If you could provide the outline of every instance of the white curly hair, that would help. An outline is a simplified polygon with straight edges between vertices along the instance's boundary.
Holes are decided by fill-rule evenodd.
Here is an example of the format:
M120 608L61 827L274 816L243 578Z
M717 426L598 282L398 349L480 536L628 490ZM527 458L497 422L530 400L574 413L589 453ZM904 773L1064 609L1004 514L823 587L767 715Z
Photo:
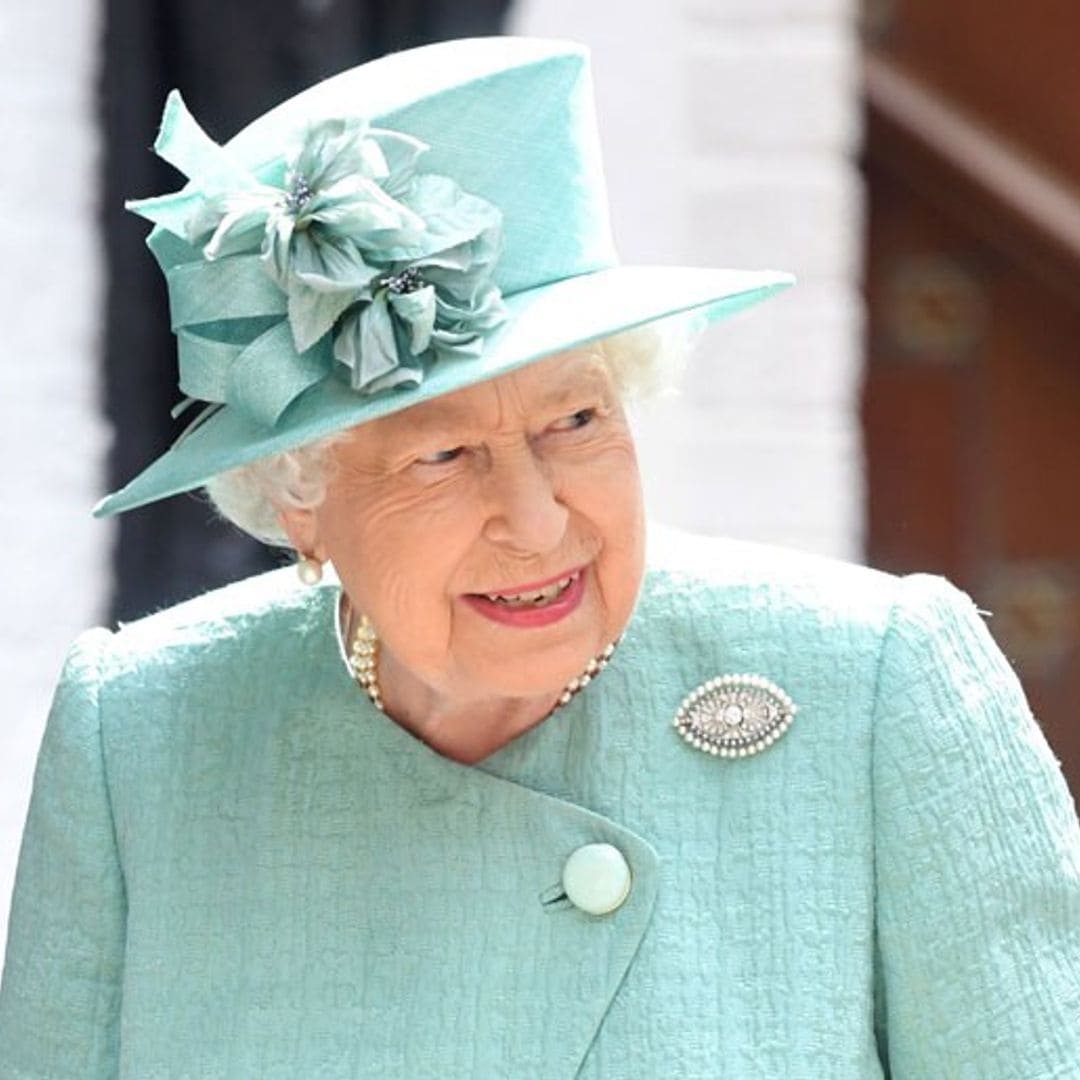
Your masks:
M280 507L311 509L323 500L333 465L333 447L348 436L348 429L295 449L264 458L214 477L205 486L206 493L217 512L245 532L268 545L290 547L277 515ZM584 348L604 361L624 404L634 404L674 391L699 326L694 321L678 316L631 329L592 343Z

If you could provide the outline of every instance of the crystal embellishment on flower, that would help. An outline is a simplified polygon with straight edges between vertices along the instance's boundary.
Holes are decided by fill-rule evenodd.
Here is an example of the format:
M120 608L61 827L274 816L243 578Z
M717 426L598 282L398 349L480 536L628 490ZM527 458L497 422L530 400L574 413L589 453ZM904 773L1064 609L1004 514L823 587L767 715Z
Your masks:
M180 351L182 389L193 398L232 405L271 425L297 395L328 374L335 362L346 367L351 388L368 394L404 383L419 385L430 362L480 354L485 335L506 320L507 312L493 275L502 240L502 214L494 205L461 189L451 177L419 170L418 163L428 146L416 138L355 119L326 119L298 133L295 145L264 166L250 169L202 131L175 90L169 97L155 151L187 175L191 183L175 194L128 202L127 207L189 244L195 260L167 270ZM217 276L191 274L200 258L222 270ZM266 277L283 293L277 305L266 297Z
M674 726L687 742L706 753L723 757L743 757L753 755L770 746L788 729L797 711L797 706L779 686L762 676L747 674L731 674L716 677L699 686L683 699L673 721Z

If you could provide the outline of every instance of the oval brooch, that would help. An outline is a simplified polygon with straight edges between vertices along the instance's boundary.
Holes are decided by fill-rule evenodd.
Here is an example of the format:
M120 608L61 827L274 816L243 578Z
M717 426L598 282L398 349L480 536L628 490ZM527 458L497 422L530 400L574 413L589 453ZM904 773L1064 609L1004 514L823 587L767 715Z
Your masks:
M723 757L743 757L757 753L771 745L788 729L797 711L797 706L781 688L762 676L743 674L718 676L701 685L684 698L673 721L675 727L687 742L704 752Z

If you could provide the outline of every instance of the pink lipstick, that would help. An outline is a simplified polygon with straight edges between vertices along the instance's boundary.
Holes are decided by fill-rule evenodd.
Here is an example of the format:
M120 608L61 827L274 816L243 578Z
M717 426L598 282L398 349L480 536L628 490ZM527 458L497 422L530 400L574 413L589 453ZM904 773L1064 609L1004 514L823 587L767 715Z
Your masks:
M558 622L572 613L579 606L585 591L587 567L581 567L563 574L541 581L484 594L465 594L463 598L474 610L495 622L521 628L543 627Z

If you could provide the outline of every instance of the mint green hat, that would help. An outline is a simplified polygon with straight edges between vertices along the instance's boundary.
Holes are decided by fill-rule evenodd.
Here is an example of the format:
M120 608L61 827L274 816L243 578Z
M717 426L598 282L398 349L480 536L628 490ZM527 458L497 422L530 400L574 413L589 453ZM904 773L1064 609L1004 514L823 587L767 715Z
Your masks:
M319 83L260 117L221 148L200 129L175 91L168 98L155 151L190 178L181 192L127 204L156 225L147 242L166 276L180 369L181 410L191 407L194 420L171 448L93 511L103 517L192 489L227 470L508 372L543 357L676 313L695 311L710 320L721 319L792 284L782 272L620 265L612 244L586 51L577 44L507 37L445 42L390 55Z

